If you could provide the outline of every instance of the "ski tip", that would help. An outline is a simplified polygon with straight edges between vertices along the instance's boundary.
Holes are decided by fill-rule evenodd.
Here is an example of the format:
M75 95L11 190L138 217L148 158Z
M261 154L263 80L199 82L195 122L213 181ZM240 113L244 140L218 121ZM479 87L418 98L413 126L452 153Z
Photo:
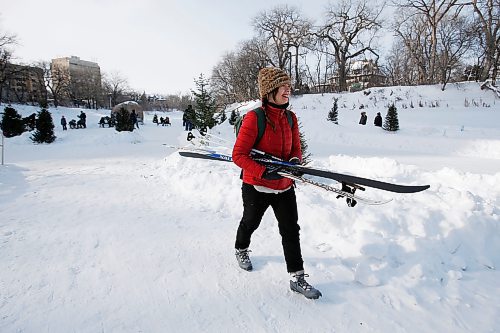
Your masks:
M419 190L415 192L420 192L426 190L430 188L430 185L420 185L422 186L417 186Z
M390 187L392 188L385 189L385 190L398 193L406 193L408 194L421 192L426 190L431 187L429 186L431 185L406 185L392 184L394 185Z

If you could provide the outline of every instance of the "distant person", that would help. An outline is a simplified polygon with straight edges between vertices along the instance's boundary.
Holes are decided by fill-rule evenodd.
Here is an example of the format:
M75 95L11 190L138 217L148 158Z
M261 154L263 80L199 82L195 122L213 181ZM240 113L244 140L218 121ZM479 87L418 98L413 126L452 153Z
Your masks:
M364 125L366 125L367 119L367 117L366 112L362 111L364 112L361 112L361 117L359 123L359 124Z
M195 112L191 105L188 105L187 109L184 111L185 119L185 130L187 131L191 131L194 127ZM183 119L184 121L184 116Z
M155 114L153 118L153 123L156 123L158 127L159 123L157 114Z
M168 116L167 116L163 119L162 124L162 126L166 126L171 125L170 121Z
M377 115L374 120L374 125L378 127L382 127L382 118L380 112L377 112Z
M67 122L64 116L64 114L61 118L61 123L63 130L67 130Z
M116 124L116 114L114 113L112 113L110 117L109 125L110 127L114 127Z
M136 125L138 130L139 129L138 120L137 114L135 110L133 110L130 116L130 119L132 123L132 126L134 129Z
M83 128L86 128L86 115L82 110L79 116L78 114L78 118L80 119L80 123Z

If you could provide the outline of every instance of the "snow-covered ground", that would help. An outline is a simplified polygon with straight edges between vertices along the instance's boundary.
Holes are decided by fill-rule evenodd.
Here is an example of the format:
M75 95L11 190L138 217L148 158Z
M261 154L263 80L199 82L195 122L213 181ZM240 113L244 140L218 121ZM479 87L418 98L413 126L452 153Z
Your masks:
M449 85L444 93L437 87L399 87L371 89L371 93L308 95L292 98L291 104L299 117L308 142L314 166L402 184L431 184L430 190L415 194L397 194L370 189L361 194L374 199L394 199L383 206L360 205L351 208L332 194L301 184L297 189L303 255L309 282L322 291L323 297L313 302L290 291L276 222L270 210L252 239L253 272L239 270L234 257L234 238L242 210L239 169L230 163L183 158L166 145L181 146L187 143L180 112L169 112L172 127L158 127L151 122L153 114L147 114L145 124L132 133L119 133L112 129L98 127L97 122L109 110L86 110L88 129L61 131L60 116L75 120L80 109L52 109L57 139L53 144L34 145L27 134L5 140L5 165L0 168L0 332L498 332L500 325L500 225L500 102L491 92L481 91L476 83ZM385 116L389 102L396 101L401 131L391 134L372 125L377 110ZM339 126L325 120L334 97L339 97ZM213 129L212 134L233 141L232 127L226 123ZM367 126L358 125L361 103L368 115ZM38 109L25 106L13 106L25 116Z

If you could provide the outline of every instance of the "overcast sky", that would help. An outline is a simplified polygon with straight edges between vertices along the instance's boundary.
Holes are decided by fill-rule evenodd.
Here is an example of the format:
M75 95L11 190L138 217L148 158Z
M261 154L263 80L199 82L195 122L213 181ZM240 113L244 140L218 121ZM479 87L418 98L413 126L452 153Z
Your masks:
M48 61L56 57L77 56L84 60L97 62L103 73L120 72L134 90L165 94L185 92L195 88L194 79L201 73L209 76L213 67L218 63L224 53L235 50L240 42L255 36L251 21L259 12L271 9L280 4L286 4L297 7L306 17L322 22L324 8L328 5L328 0L243 0L84 0L0 0L0 32L9 32L17 35L19 43L14 49L15 62L31 63L40 60Z

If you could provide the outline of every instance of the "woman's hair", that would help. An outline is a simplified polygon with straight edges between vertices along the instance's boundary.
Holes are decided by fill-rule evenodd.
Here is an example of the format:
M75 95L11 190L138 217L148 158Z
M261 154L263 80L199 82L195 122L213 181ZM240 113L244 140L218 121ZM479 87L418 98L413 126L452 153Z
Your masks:
M265 96L262 99L262 105L264 106L268 104L269 102L269 96L271 95L273 100L275 100L276 97L279 89L281 87L278 87L276 88L270 92Z
M266 110L266 106L271 103L269 100L269 96L272 96L272 98L274 101L276 97L279 89L281 87L278 87L274 89L261 99L262 103L262 108L264 112L267 123L269 123L274 131L275 129L275 125L268 116ZM288 109L288 104L287 102L286 109Z

